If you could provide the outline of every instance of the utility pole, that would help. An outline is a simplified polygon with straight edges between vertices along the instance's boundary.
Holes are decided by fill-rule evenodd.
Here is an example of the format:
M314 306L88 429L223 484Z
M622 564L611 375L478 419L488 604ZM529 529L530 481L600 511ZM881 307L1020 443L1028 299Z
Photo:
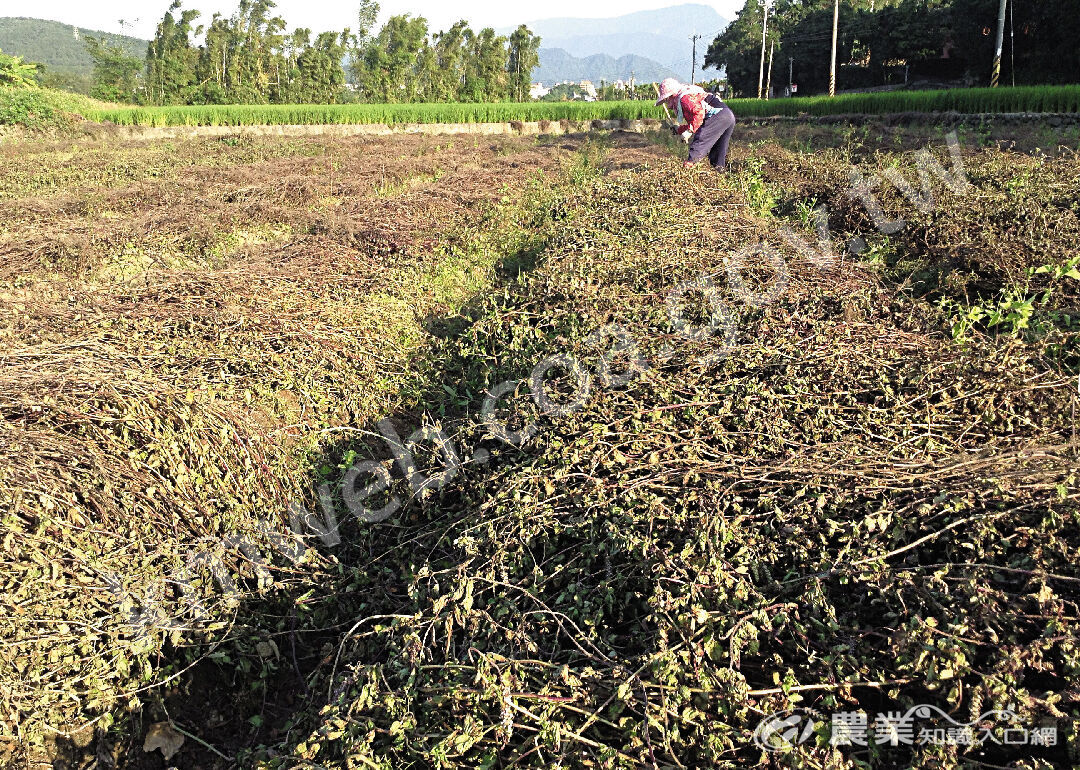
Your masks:
M789 57L789 87L788 92L789 96L793 95L791 88L793 84L793 57Z
M763 0L763 31L761 51L761 57L759 69L759 77L758 98L761 99L762 95L764 79L765 59L767 28L767 21L769 10L770 0Z
M1011 43L1010 47L1011 53L1011 70L1012 86L1016 87L1015 68L1015 20L1014 16L1015 0L1009 4L1010 20L1010 35Z
M830 97L835 96L836 90L836 80L837 58L838 36L839 0L835 0L832 39L832 47L830 77L830 88L829 93Z
M765 99L768 100L771 94L771 85L774 55L775 51L775 41L772 42L770 49L767 83L765 93Z
M995 52L991 82L991 88L998 88L1000 81L1001 60L1003 49L1003 42L1005 21L1007 0L1000 0L998 24L997 29Z
M693 46L692 53L692 74L690 84L693 85L696 77L696 41L703 36L699 34L695 34L690 36Z

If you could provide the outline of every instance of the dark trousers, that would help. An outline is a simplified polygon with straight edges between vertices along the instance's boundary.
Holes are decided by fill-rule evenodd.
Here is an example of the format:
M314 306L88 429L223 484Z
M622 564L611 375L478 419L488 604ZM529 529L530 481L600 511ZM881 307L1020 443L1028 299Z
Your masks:
M726 161L730 142L736 122L735 117L731 109L725 105L723 110L705 119L700 128L691 141L689 148L689 162L696 162L708 155L711 165L720 170L726 170Z

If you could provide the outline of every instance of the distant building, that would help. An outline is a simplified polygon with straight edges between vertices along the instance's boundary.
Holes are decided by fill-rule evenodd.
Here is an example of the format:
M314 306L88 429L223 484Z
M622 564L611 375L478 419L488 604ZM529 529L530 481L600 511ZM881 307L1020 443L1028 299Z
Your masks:
M547 95L551 89L545 88L542 83L531 83L529 95L533 99L540 99Z
M597 94L595 87L590 80L583 80L576 85L583 93L587 97L595 98Z

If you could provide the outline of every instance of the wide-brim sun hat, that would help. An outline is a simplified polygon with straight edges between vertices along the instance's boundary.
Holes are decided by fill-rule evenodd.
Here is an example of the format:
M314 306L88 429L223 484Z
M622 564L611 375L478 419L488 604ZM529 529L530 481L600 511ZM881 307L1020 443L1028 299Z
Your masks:
M676 78L667 78L660 83L658 94L659 97L656 102L656 106L660 105L669 98L680 90L681 84Z

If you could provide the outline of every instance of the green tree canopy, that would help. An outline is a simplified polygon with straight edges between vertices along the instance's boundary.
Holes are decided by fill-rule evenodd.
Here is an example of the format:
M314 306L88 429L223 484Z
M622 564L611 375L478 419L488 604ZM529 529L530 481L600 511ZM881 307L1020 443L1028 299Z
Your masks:
M999 0L841 0L838 41L839 87L844 89L904 82L906 74L988 85ZM1036 3L1016 3L1009 20L1015 19L1015 30L1006 29L1006 74L1013 61L1008 47L1015 31L1017 82L1030 84L1075 82L1080 79L1080 16L1075 0L1052 0ZM767 46L776 45L775 60L780 73L774 71L773 84L786 83L789 65L802 93L824 92L828 88L833 16L833 0L776 0L770 13ZM726 69L729 82L741 96L756 96L761 59L763 0L749 0L733 22L711 43L706 56L706 65Z
M475 34L464 20L456 23L449 30L431 35L425 18L395 14L375 33L379 4L374 0L361 0L355 31L313 33L305 28L288 31L284 19L274 14L275 0L238 0L237 10L229 17L216 13L206 27L195 26L200 12L182 9L182 0L174 0L164 15L145 57L146 84L141 90L128 83L117 87L120 61L97 42L101 78L95 78L99 92L115 99L138 99L158 104L189 103L332 103L347 98L381 102L527 100L531 73L538 63L539 38L522 25L507 39L488 27ZM346 62L352 82L347 85ZM194 43L202 35L202 45Z
M138 97L140 85L140 73L143 69L144 63L138 59L128 55L122 47L110 44L102 38L87 36L85 40L87 48L94 62L92 96L99 99L118 102L135 101Z
M190 40L191 35L202 35L203 27L192 28L192 24L201 14L196 10L182 11L180 0L174 0L158 27L154 38L148 46L146 67L149 99L152 103L165 104L182 100L186 90L192 86L195 80L199 57ZM173 15L177 11L181 11L178 18Z
M22 57L5 55L0 50L0 85L28 88L36 85L35 78L38 68L36 64L23 62Z
M514 101L527 101L531 82L531 72L539 63L539 47L542 39L535 35L524 25L520 25L508 38L509 43L507 67L510 87L510 98Z

